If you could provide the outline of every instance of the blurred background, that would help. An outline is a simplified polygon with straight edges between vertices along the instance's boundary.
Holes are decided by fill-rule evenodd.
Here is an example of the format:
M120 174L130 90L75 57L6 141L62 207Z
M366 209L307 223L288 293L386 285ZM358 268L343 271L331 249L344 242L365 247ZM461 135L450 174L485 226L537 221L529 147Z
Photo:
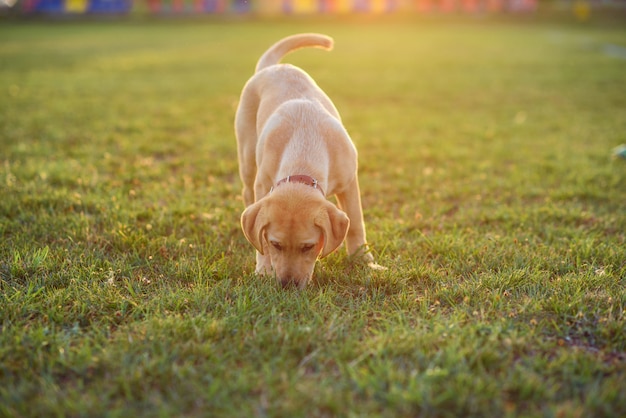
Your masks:
M568 13L580 20L588 20L593 13L610 14L626 14L626 0L0 0L0 15L31 16L37 15L66 17L90 15L169 15L184 16L233 14L238 15L259 15L264 16L330 14L468 14L473 15L496 14L533 14L540 11L545 12Z

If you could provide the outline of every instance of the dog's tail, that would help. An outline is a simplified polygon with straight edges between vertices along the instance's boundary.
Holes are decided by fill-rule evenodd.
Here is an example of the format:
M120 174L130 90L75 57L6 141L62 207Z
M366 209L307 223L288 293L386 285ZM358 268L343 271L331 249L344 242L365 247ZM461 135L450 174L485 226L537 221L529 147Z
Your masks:
M255 72L258 72L272 65L278 64L283 57L287 54L298 49L308 47L315 47L328 50L332 50L333 46L333 39L330 37L325 35L312 33L307 33L289 36L277 42L263 54L257 63Z

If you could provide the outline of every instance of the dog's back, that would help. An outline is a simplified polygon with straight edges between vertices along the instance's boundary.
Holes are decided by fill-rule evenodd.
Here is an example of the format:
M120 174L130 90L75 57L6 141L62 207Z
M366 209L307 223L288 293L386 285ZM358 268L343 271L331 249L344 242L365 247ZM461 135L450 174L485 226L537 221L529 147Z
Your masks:
M258 140L272 115L277 115L276 111L281 107L290 106L291 102L298 107L301 100L309 101L315 104L320 117L331 117L340 121L340 115L329 97L320 89L316 83L306 72L295 66L288 64L280 64L281 59L287 54L296 50L307 47L315 47L330 50L333 46L333 39L325 35L308 33L290 36L279 41L269 48L259 59L256 66L256 72L246 84L243 90L235 121L237 135L241 153L247 146L255 147Z

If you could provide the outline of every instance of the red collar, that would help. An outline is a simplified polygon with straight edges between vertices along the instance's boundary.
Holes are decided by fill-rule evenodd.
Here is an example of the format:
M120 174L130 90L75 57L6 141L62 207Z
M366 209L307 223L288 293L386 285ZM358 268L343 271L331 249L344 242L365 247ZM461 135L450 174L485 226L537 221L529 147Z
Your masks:
M284 183L295 182L304 184L312 187L318 190L325 196L324 192L319 185L317 180L307 175L293 175L282 179L276 183L276 185L271 188L270 193L274 188L279 186Z

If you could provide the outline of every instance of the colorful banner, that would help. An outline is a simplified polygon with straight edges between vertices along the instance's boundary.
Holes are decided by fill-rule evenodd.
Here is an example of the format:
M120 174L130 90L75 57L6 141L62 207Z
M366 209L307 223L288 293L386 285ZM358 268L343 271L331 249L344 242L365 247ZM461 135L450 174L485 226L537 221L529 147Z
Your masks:
M27 13L54 14L85 14L89 13L100 14L125 14L131 11L132 4L132 0L27 0L23 2L23 11Z
M69 13L83 13L87 12L88 4L87 0L66 0L65 7L65 11Z
M331 13L344 14L348 14L354 10L354 0L328 0L327 2L329 6L329 12Z
M318 1L316 0L291 0L291 4L292 10L294 14L313 14L318 12L319 8Z
M479 13L534 12L537 8L537 0L22 0L22 10L27 13L56 14L125 14L134 9L135 13L164 14L218 14L231 13L240 14L257 13L264 16L285 14L308 15L319 13L326 14L346 14L350 13L369 14L381 14L399 12L438 13L463 13L472 14Z
M89 0L89 4L87 10L88 13L103 14L123 14L127 13L131 10L132 6L132 0Z
M282 14L286 12L285 7L285 0L266 0L258 2L257 10L259 14L266 16L278 15Z
M62 0L32 0L24 3L25 10L29 12L47 14L61 14L66 12L65 7L65 2Z

